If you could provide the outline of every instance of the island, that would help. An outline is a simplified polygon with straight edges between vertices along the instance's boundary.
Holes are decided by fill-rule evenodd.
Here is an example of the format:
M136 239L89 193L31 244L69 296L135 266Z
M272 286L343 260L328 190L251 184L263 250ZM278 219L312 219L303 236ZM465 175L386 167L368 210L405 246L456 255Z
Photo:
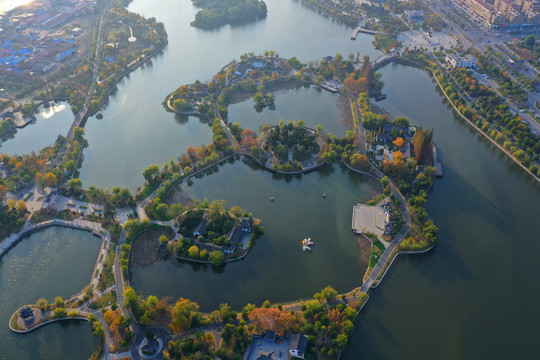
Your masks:
M191 0L196 7L203 8L195 14L195 19L191 24L191 26L208 29L215 28L228 24L235 25L251 22L267 17L267 8L266 3L262 0Z

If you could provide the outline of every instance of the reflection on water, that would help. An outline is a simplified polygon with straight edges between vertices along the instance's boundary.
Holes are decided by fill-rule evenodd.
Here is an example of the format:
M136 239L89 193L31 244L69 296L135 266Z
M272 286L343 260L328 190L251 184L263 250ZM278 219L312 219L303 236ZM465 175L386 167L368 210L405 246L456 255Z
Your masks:
M53 103L52 102L40 106L35 116L36 120L32 122L23 128L14 130L3 137L0 149L0 153L15 154L28 154L33 151L37 152L47 146L53 145L59 134L65 137L74 119L68 103L63 102Z

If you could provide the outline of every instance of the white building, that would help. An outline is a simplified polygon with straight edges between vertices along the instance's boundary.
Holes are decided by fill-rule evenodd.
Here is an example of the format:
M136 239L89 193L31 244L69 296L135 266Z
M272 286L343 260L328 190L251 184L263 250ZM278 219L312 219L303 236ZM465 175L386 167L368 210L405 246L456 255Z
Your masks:
M466 55L462 56L454 54L447 54L446 57L446 61L454 68L473 68L473 69L477 67L477 61L475 57L471 55Z

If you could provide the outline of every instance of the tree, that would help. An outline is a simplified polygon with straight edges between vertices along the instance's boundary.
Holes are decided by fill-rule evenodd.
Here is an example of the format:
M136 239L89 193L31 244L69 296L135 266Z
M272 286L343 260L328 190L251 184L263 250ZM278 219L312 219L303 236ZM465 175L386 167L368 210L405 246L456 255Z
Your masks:
M156 208L156 214L161 218L167 217L168 211L169 211L169 207L164 203L160 203Z
M48 304L47 300L44 298L40 298L37 302L37 306L38 306L40 310L44 311L47 308Z
M244 214L244 210L238 206L233 206L230 210L231 213L237 217L239 217L243 215Z
M350 160L351 166L359 170L364 170L368 169L369 165L369 161L366 156L361 154L355 153L350 158Z
M82 181L78 178L74 178L68 181L68 186L72 188L81 189L83 185Z
M143 176L148 183L151 184L156 180L156 176L159 172L159 166L155 164L154 165L150 165L147 169L144 170L143 175Z
M4 185L0 184L0 202L2 201L4 197L7 192L7 188Z
M419 127L416 132L414 136L412 141L414 146L415 158L419 164L424 165L431 165L433 157L432 153L433 149L433 130L425 130L421 127Z
M271 330L281 334L285 333L287 331L295 329L298 324L296 317L290 312L281 310L277 308L255 308L249 315L249 319L256 324L256 328Z
M188 250L189 257L193 259L198 259L200 254L199 253L199 249L196 245L192 245Z
M342 350L347 346L348 342L348 336L344 334L339 334L336 339L335 342L336 346Z
M523 44L527 47L532 49L535 44L536 40L534 35L528 35L523 41Z
M328 301L334 300L337 295L337 291L330 286L327 286L318 293L314 294L314 298L320 300L324 299Z
M161 244L163 244L168 242L168 240L167 236L163 235L162 234L159 238L160 245Z
M397 137L393 142L394 145L398 147L402 147L404 145L405 141L402 137Z
M65 303L63 299L61 299L63 298L59 296L55 298L55 304L57 308L63 308L65 305Z
M23 212L25 212L27 208L26 203L22 200L18 200L16 204L17 210L22 213Z
M223 253L221 251L215 250L217 251L212 251L209 256L212 266L218 267L224 264L225 261Z
M67 316L67 312L65 308L61 307L55 309L53 314L53 318L57 319L66 317Z
M7 201L7 205L9 209L10 210L11 210L15 209L16 205L16 201L12 199L8 199Z
M124 292L124 304L128 309L134 313L134 315L138 315L140 307L140 299L139 297L133 288L129 287L127 287Z
M225 304L220 304L220 317L223 322L231 322L237 319L237 313L232 310L228 303L223 303Z
M45 186L49 187L50 186L56 186L57 184L57 176L54 174L50 172L48 172L45 174L44 183L45 181Z
M192 325L194 325L194 320L198 319L198 312L199 308L198 304L187 299L180 298L176 303L173 308L171 313L172 319L171 327L176 331L179 332L185 331L191 328Z

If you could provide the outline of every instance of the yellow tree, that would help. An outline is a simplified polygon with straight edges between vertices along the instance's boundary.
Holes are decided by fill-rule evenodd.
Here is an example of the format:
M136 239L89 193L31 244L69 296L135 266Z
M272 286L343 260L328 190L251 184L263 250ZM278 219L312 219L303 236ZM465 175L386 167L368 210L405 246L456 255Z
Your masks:
M13 210L16 206L16 201L12 199L8 199L7 202L7 203L9 210Z
M50 172L48 172L45 176L45 185L48 186L56 186L57 182L57 179L56 175Z
M16 204L17 209L19 212L23 212L26 211L27 207L25 202L23 200L19 200Z
M36 172L35 176L35 180L36 184L38 187L39 188L43 187L44 181L44 175L40 172Z
M198 304L187 299L180 298L175 305L172 310L172 322L170 326L173 330L177 332L181 332L190 329L194 321L197 317L199 308Z

